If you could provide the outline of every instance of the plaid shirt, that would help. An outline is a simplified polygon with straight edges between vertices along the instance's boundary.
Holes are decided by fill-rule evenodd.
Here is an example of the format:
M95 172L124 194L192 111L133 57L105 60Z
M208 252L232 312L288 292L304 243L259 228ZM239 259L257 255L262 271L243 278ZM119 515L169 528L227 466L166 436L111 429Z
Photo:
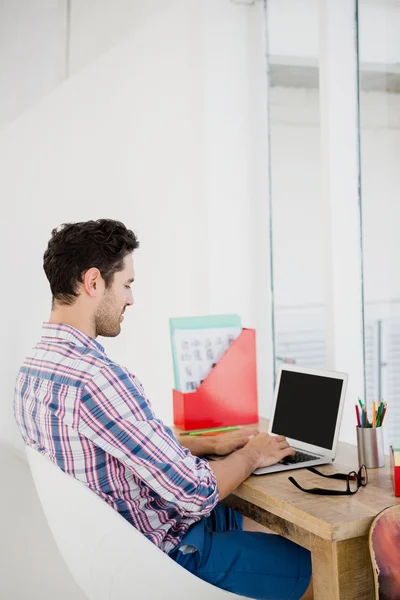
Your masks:
M102 345L69 325L44 323L41 340L24 362L17 377L14 407L15 417L25 442L47 456L64 471L81 481L101 497L158 547L168 553L178 545L191 525L210 513L218 501L217 481L207 462L195 457L178 443L172 431L156 418L142 387L134 375L108 358Z

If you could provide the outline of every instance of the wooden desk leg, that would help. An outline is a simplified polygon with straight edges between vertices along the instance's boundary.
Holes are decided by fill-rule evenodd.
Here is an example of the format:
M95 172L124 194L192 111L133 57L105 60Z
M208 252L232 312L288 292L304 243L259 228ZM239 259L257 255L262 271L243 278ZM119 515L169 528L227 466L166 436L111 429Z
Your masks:
M330 542L315 536L311 536L312 569L313 573L314 600L375 600L373 576L368 547L368 537L355 538L337 542Z

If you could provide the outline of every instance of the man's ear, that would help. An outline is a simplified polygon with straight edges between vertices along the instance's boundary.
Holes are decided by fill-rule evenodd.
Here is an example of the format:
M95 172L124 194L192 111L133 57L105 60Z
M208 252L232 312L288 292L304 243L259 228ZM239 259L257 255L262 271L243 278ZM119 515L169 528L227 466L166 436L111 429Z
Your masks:
M99 292L102 288L103 280L99 269L93 267L87 270L84 275L83 280L83 288L86 293L91 297L95 298Z

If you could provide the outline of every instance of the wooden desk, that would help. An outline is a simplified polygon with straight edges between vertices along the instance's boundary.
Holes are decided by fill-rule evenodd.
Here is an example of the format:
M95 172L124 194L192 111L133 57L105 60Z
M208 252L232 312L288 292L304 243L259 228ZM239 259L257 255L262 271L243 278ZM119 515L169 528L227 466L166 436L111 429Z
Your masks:
M374 600L375 594L368 545L368 533L373 518L386 507L400 503L400 498L395 498L392 487L387 456L385 468L368 470L369 484L352 496L334 497L307 494L299 490L287 480L290 473L305 487L320 487L336 489L344 489L345 482L326 480L303 469L262 476L251 476L232 494L225 501L228 505L254 520L311 551L315 600ZM348 472L357 468L358 463L356 447L340 442L335 464L320 467L321 472ZM263 420L259 427L266 431L267 421Z

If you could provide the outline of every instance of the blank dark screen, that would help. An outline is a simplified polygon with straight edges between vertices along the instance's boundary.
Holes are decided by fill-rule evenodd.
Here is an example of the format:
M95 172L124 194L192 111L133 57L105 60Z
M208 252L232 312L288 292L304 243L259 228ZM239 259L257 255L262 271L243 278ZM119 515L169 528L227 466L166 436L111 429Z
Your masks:
M328 449L332 449L335 430L343 383L343 380L339 379L282 370L273 424L272 432L281 435L307 443Z

